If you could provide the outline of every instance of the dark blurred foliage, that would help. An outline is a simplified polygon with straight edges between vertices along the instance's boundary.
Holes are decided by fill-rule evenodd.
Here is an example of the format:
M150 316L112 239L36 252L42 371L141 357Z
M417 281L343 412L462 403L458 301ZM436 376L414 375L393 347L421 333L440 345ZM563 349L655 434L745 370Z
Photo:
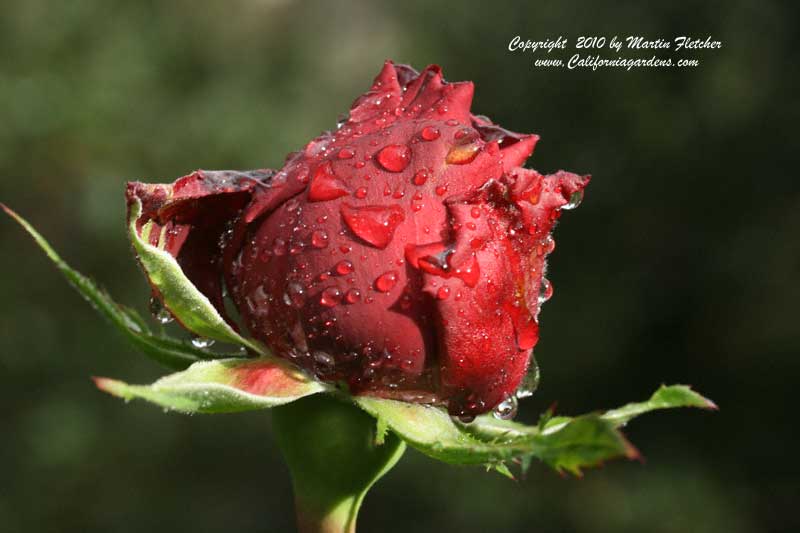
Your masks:
M360 531L491 531L716 532L795 531L800 528L795 393L800 367L800 238L800 194L796 174L798 146L797 8L790 2L591 3L349 2L303 4L268 0L137 2L26 0L0 6L0 198L35 223L73 265L103 283L120 300L146 308L147 291L123 233L125 180L170 181L194 169L279 167L284 155L328 127L368 85L386 57L413 64L440 63L451 80L473 79L477 89L474 109L511 129L543 135L530 166L546 172L561 168L595 175L582 207L564 216L550 264L555 296L542 313L542 339L537 351L543 373L542 389L521 408L527 422L556 400L559 412L573 414L643 398L662 382L690 383L720 403L720 413L674 412L649 415L626 430L647 458L646 464L615 462L578 480L563 478L538 465L518 484L474 468L453 468L412 453L370 493L362 514ZM88 378L92 373L148 382L162 373L91 312L11 220L2 219L0 227L0 522L1 531L150 532L287 531L293 527L289 478L272 441L268 412L211 417L168 415L144 404L125 405L96 391ZM509 39L583 35L712 36L725 42L722 50L697 52L699 69L570 71L533 69L531 56L506 52Z

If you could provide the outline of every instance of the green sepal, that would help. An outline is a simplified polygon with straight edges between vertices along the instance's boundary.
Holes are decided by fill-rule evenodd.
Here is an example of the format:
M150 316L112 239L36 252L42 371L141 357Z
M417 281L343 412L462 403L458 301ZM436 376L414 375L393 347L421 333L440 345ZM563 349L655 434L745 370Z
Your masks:
M186 370L162 378L150 385L134 385L108 378L94 378L99 389L126 400L139 399L149 401L165 409L186 413L226 413L268 408L285 404L306 396L330 390L328 386L309 377L291 365L275 359L266 357L254 359L225 359L195 363Z
M42 235L25 219L1 203L0 207L24 229L75 289L103 316L147 356L166 367L177 370L186 368L194 362L221 356L192 346L190 342L170 338L152 333L146 323L134 310L118 304L101 288L92 280L69 266L57 253Z
M259 354L267 355L265 348L255 341L243 337L232 328L220 314L211 302L186 276L177 261L171 254L157 246L151 245L137 230L136 225L142 211L142 204L139 198L134 197L129 199L128 230L129 236L140 263L150 283L160 294L164 305L185 328L199 336L246 347ZM142 231L148 232L150 227L146 224Z
M603 414L592 414L575 417L551 417L540 425L531 426L511 421L499 420L490 415L482 415L470 424L455 423L441 408L370 397L356 397L355 402L413 447L435 459L454 464L483 464L494 468L511 460L527 466L532 458L537 458L559 471L567 471L579 476L582 468L594 466L617 457L637 458L638 453L617 428L639 414L658 409L681 407L715 408L713 403L682 384L668 387L662 386L648 401L630 404Z

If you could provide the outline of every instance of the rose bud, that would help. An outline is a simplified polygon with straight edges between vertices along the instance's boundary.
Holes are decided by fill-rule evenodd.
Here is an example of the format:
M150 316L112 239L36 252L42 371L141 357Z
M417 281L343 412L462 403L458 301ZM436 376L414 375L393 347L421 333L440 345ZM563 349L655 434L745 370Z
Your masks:
M356 100L336 131L324 133L288 157L281 171L197 171L169 185L128 184L129 201L138 198L144 204L138 227L152 220L148 238L175 256L187 275L225 317L223 287L227 288L244 326L276 355L290 360L325 381L346 384L351 393L446 405L451 414L467 420L513 398L525 375L538 337L538 313L553 289L545 279L546 257L555 247L550 233L562 210L576 207L590 178L562 171L545 176L521 166L533 151L538 136L510 132L471 112L472 82L447 83L435 64L418 73L409 67L387 62L369 90Z

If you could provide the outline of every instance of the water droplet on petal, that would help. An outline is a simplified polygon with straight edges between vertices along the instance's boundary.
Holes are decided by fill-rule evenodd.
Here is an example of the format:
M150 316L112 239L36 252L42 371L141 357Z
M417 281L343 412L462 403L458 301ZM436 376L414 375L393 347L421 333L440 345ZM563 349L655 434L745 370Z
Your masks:
M287 288L283 298L286 305L296 308L301 308L304 303L305 289L300 283L292 282L287 285Z
M311 201L325 201L335 199L349 194L349 191L344 183L335 176L330 161L327 161L318 166L314 173L308 192L308 199Z
M359 207L354 207L343 203L340 209L343 218L349 229L361 239L378 248L385 248L391 241L398 225L406 219L403 209L396 205L385 206L375 205Z
M429 177L429 172L425 169L419 169L415 174L412 181L416 185L420 186L425 184Z
M493 409L493 416L498 419L503 420L510 420L514 418L518 410L518 401L517 396L511 396L507 397Z
M515 394L518 399L523 399L532 396L538 387L540 379L540 370L535 357L531 356L528 370L517 390Z
M328 245L329 239L328 235L325 231L321 230L315 230L311 236L311 243L313 247L318 248L326 248Z
M462 139L473 132L474 131L469 128L461 128L455 132L454 137L456 139Z
M275 256L282 256L286 254L287 250L287 244L285 240L281 238L274 238L272 250Z
M532 348L538 340L538 324L535 319L531 316L526 307L524 310L518 306L507 306L505 310L511 315L515 331L516 337L517 345L520 350L527 350Z
M450 294L450 290L448 286L443 286L438 289L436 296L438 300L443 300L448 298Z
M357 198L362 199L366 197L368 192L367 188L365 187L360 187L355 191L354 196Z
M477 156L481 147L479 143L469 143L471 144L456 145L451 148L446 157L446 162L449 164L454 164L461 165L471 163Z
M328 287L321 292L320 299L320 304L326 307L333 307L340 303L341 297L341 292L338 288L334 287Z
M570 195L568 203L562 206L561 209L565 210L569 210L577 208L581 203L583 199L584 195L583 190L577 190Z
M376 278L375 282L375 286L376 290L380 291L385 293L390 291L396 284L398 280L398 275L396 271L389 271Z
M551 234L548 234L545 239L545 254L549 254L553 252L555 248L555 241L552 236Z
M540 305L547 301L552 297L553 293L553 287L551 282L546 278L542 278L538 299Z
M335 360L333 356L323 351L312 351L312 357L314 364L314 370L317 375L327 375L333 373L335 366Z
M341 160L349 159L353 158L354 154L353 150L352 150L348 148L342 148L338 153L337 155L338 159L343 159Z
M405 145L392 144L386 146L379 151L377 155L377 161L383 168L391 172L402 172L408 165L411 158L411 151L409 147Z
M480 269L478 261L474 254L473 254L468 264L467 264L462 267L456 268L452 275L459 278L469 287L475 287L480 279Z
M345 275L351 273L354 269L353 265L350 261L346 260L342 260L335 266L335 270L337 274L341 275Z
M440 132L437 128L430 126L426 126L421 132L421 138L427 141L432 141L438 139L440 136Z
M361 298L361 292L357 289L349 289L346 293L344 298L347 303L352 304L357 303Z

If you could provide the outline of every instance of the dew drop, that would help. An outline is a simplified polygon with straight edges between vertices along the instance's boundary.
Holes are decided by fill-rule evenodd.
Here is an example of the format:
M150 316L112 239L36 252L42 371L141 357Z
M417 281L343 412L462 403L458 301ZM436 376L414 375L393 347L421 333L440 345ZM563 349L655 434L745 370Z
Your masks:
M281 238L275 238L273 242L273 254L276 256L282 256L286 254L287 250L287 245L285 240Z
M532 396L537 389L540 381L540 370L535 357L531 356L528 370L517 390L515 394L518 399L523 399Z
M470 213L473 218L479 218L481 215L481 210L478 206L474 206L473 208L472 206Z
M344 183L341 182L334 174L330 161L326 162L318 166L315 171L308 190L308 198L311 202L332 200L349 194L349 191Z
M461 165L471 163L477 156L480 150L480 144L476 143L469 143L471 144L456 145L451 148L446 157L446 162L449 164L454 164Z
M494 408L492 413L495 418L502 420L510 420L514 418L518 410L518 397L513 395L507 397Z
M338 159L344 160L353 158L354 156L354 151L348 148L342 148L338 153L337 155Z
M385 206L375 205L359 207L354 207L347 204L342 204L340 211L347 226L357 237L378 248L385 248L391 241L398 225L406 219L403 209L396 205Z
M548 234L545 239L545 254L549 254L553 252L555 248L555 241L552 236L553 235Z
M360 187L355 191L354 196L359 199L364 199L367 195L368 191L366 187Z
M377 155L377 161L383 168L391 172L401 172L408 166L411 156L411 151L409 147L405 145L392 144L386 146L379 151Z
M546 278L542 278L538 299L540 305L547 301L552 297L553 293L553 287L551 282Z
M170 311L164 307L161 301L156 297L151 297L149 304L149 310L157 322L163 325L173 322L174 318Z
M342 275L346 275L353 272L354 268L351 262L347 260L342 260L335 266L335 270L337 274Z
M361 297L361 292L357 289L351 289L346 292L344 299L348 304L354 304L360 301Z
M304 305L305 289L301 284L296 282L292 282L287 285L287 288L283 298L285 304L295 308L300 308Z
M439 196L440 196L444 195L447 191L447 186L445 185L440 185L435 188L435 193Z
M412 181L415 185L420 186L425 184L429 177L429 172L425 169L419 169L415 174Z
M448 298L450 294L450 288L447 286L443 286L438 289L436 296L438 300L444 300Z
M341 298L341 292L338 288L334 287L328 287L322 291L320 298L320 304L326 307L334 307L340 302Z
M312 246L319 249L328 247L329 238L328 235L325 231L321 230L315 230L311 236L311 242Z
M204 349L209 347L213 345L215 341L209 338L198 336L193 336L191 340L191 344L196 348L200 349Z
M376 278L375 282L375 286L376 290L380 291L385 293L391 291L396 284L398 279L398 275L396 271L389 271Z
M462 128L458 130L457 130L455 134L454 133L454 138L458 140L462 139L471 133L473 131L469 128Z
M565 210L569 210L577 208L581 203L583 199L584 195L583 190L577 190L571 194L569 198L568 203L562 206L561 209Z
M335 360L332 355L322 351L312 351L312 357L314 364L315 373L322 375L332 374L335 369Z
M432 141L438 139L440 136L440 132L437 128L430 126L426 126L428 127L423 128L420 134L421 138L426 141Z

